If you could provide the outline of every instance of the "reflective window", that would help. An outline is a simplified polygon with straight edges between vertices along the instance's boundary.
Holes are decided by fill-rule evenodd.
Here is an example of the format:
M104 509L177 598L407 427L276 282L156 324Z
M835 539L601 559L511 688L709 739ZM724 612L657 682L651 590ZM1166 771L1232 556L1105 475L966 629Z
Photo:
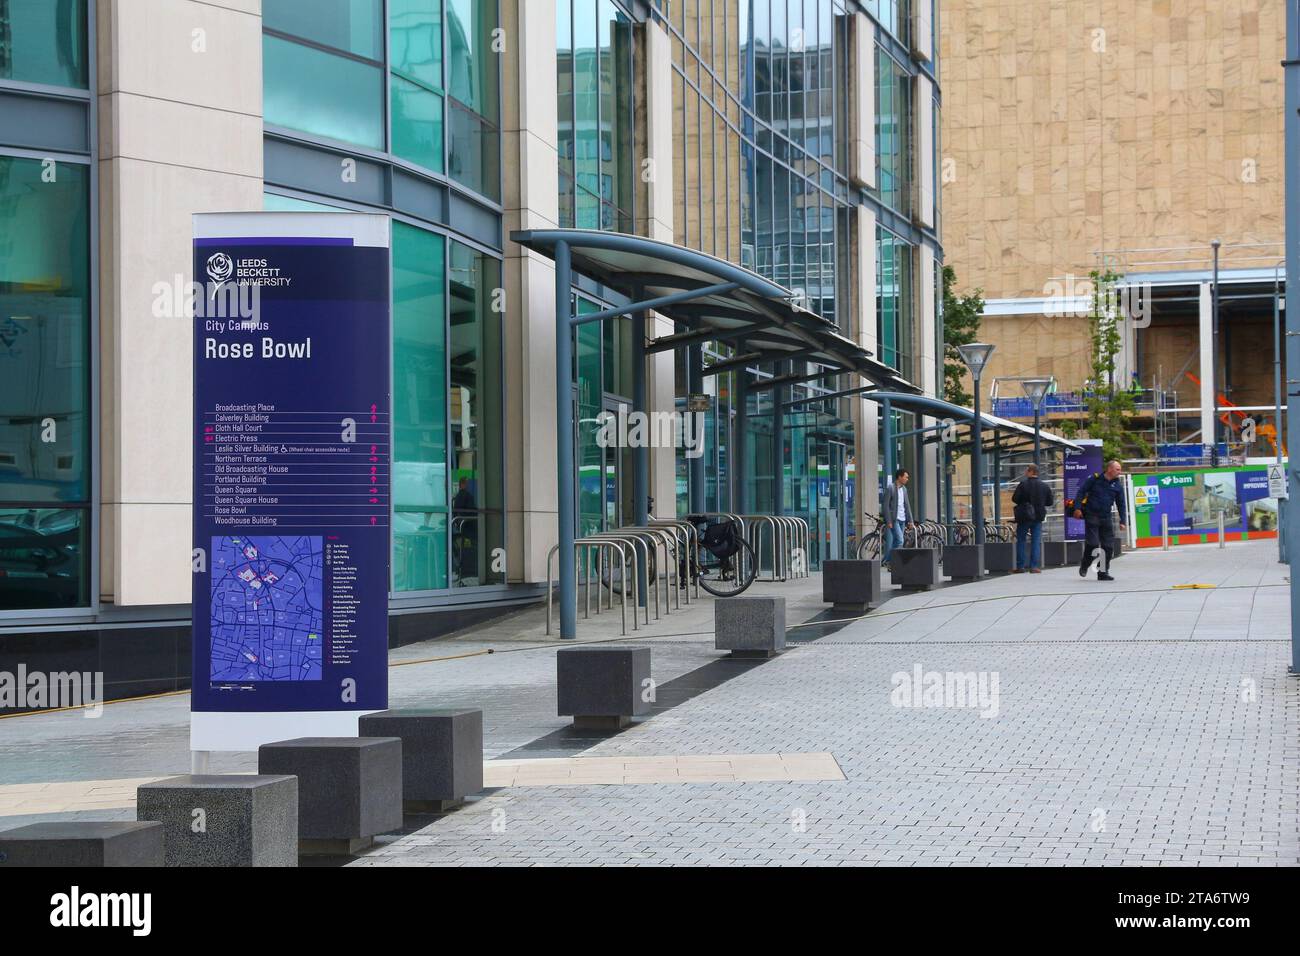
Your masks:
M395 155L435 171L443 170L443 97L394 73L391 78L392 151Z
M878 353L880 360L897 370L907 379L914 380L913 360L915 354L914 331L914 285L912 271L913 246L882 227L877 227L877 321Z
M87 0L0 0L0 78L25 82L87 89Z
M865 0L866 9L879 21L880 25L903 43L907 43L910 37L910 24L911 4L910 0Z
M448 505L446 381L446 242L442 236L395 221L392 226L393 422L393 591L439 589L448 587Z
M267 33L263 36L264 121L267 125L284 127L323 137L378 149L384 146L384 117L383 75L379 63L369 63L328 52Z
M309 4L296 0L264 0L262 14L264 29L277 31L372 60L379 60L383 58L382 0L313 0Z
M390 67L394 71L431 89L442 91L443 86L443 30L440 0L389 0Z
M444 101L442 0L392 0L389 10L391 118L391 149L396 156L437 172L444 171Z
M18 509L0 508L0 610L47 609L84 606L88 604L87 552L89 509Z
M877 68L876 113L877 194L883 203L906 215L910 213L912 146L912 79L909 73L881 48L876 49Z
M450 346L447 354L450 372L449 408L451 473L453 486L451 526L451 568L453 588L504 582L504 523L502 383L502 313L498 311L501 268L499 260L452 241L449 276L450 300Z
M497 3L491 0L446 0L448 65L447 70L449 146L448 173L459 182L493 199L500 198L499 68L501 60L496 49Z
M75 606L89 603L84 541L89 526L90 484L89 321L89 175L87 167L64 162L47 168L38 160L0 157L0 217L9 227L0 234L0 608Z
M635 159L631 19L611 0L562 0L557 4L558 138L560 153L560 225L631 232Z
M502 286L500 261L431 232L399 222L393 222L393 421L394 425L392 566L394 591L416 591L504 583L504 511L502 323L496 291Z

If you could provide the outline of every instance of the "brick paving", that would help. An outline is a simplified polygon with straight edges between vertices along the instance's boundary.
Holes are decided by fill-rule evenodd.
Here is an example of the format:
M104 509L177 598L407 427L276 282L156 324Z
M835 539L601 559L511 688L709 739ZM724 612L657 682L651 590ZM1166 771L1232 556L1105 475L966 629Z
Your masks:
M872 615L836 629L796 628L790 636L802 642L758 667L718 664L708 631L708 602L641 632L636 641L653 647L655 680L666 689L677 679L701 685L626 731L605 739L568 739L554 711L554 642L542 642L535 611L463 636L394 651L394 661L418 661L494 648L498 653L392 668L393 702L482 706L488 758L558 755L592 758L831 753L844 773L843 781L618 783L496 787L442 817L417 817L350 865L762 864L1021 865L1294 865L1300 862L1300 681L1289 675L1289 601L1273 543L1254 542L1130 554L1116 563L1114 584L1080 579L1072 568L1003 578L894 598ZM0 722L0 785L137 776L186 771L186 696L109 706L98 721L63 713ZM898 706L900 690L919 671L984 675L986 695L976 706ZM821 611L818 578L766 589L789 596L792 623ZM231 755L216 761L216 769L248 769L250 758ZM73 811L70 816L131 816L125 810ZM54 815L0 816L4 826ZM1212 589L1172 590L1174 583L1215 585Z

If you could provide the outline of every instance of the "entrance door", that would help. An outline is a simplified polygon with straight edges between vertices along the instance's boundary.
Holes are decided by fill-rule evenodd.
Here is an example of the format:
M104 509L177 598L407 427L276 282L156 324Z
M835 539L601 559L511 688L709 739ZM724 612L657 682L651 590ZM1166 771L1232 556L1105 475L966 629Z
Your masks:
M578 440L575 444L576 470L579 479L577 508L579 536L597 533L633 523L635 513L632 500L633 480L632 450L614 445L602 446L599 439L603 417L589 414L578 418ZM618 402L610 400L604 403L600 411L617 416ZM590 406L583 409L575 403L575 409L590 413Z
M813 450L814 474L814 504L813 554L808 557L819 566L821 561L844 558L847 535L846 478L847 446L841 442L814 437L810 442Z

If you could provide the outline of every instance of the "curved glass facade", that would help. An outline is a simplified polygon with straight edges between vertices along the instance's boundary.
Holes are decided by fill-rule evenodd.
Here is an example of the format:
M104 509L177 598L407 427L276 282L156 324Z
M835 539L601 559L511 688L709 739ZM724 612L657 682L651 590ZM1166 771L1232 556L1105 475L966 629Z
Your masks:
M263 11L264 120L268 127L387 154L421 169L441 175L495 202L501 197L500 132L500 53L504 40L498 27L498 4L492 0L324 0L307 5L299 0L265 0Z
M393 369L392 590L408 596L505 582L502 266L499 257L467 240L481 220L466 221L466 240L458 238L459 216L444 206L443 218L395 185L384 203L395 215L392 225ZM302 134L304 143L330 148L339 140L391 155L397 169L410 165L447 178L488 199L499 199L501 186L498 4L466 0L332 0L317 7L297 0L265 0L265 123ZM305 179L295 196L267 193L266 209L365 208L313 193L313 184Z

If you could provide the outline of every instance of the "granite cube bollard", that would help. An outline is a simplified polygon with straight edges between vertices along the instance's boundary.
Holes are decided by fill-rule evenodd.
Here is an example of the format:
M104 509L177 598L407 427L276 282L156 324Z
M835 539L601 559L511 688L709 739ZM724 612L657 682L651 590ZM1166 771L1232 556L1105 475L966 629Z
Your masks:
M733 597L714 601L715 633L715 649L730 651L732 657L768 657L785 650L785 634L786 626L785 599L780 597Z
M984 566L986 571L990 573L1010 573L1016 566L1016 544L1012 542L985 542L984 547Z
M50 821L34 823L0 832L0 867L161 867L164 861L164 829L160 823L120 821Z
M944 573L953 580L977 580L984 576L984 544L969 544L967 545L948 545L943 548L942 563Z
M396 737L402 740L403 807L408 812L442 812L463 803L465 797L483 790L483 718L481 709L404 708L385 711L360 717L359 734L364 737Z
M238 867L295 867L298 860L298 778L286 775L267 776L251 775L181 775L137 787L137 820L158 822L163 826L165 866Z
M1043 568L1050 568L1063 567L1069 563L1067 541L1042 541L1042 548Z
M822 565L822 584L823 602L831 604L837 609L865 610L871 605L879 604L881 599L881 562L877 559L860 560L823 560Z
M557 653L557 715L574 717L573 725L580 729L610 730L626 726L632 717L649 713L652 694L646 693L651 687L651 653L648 647L597 646L560 649Z
M940 582L940 553L938 548L895 548L890 551L891 579L893 584L908 590L930 590Z
M1081 540L1072 540L1066 542L1065 564L1070 565L1078 565L1082 559L1084 548L1084 542Z
M288 774L298 777L298 831L300 855L351 855L373 844L373 836L402 828L402 744L398 737L325 738L310 737L264 744L259 748L258 767L260 774Z

